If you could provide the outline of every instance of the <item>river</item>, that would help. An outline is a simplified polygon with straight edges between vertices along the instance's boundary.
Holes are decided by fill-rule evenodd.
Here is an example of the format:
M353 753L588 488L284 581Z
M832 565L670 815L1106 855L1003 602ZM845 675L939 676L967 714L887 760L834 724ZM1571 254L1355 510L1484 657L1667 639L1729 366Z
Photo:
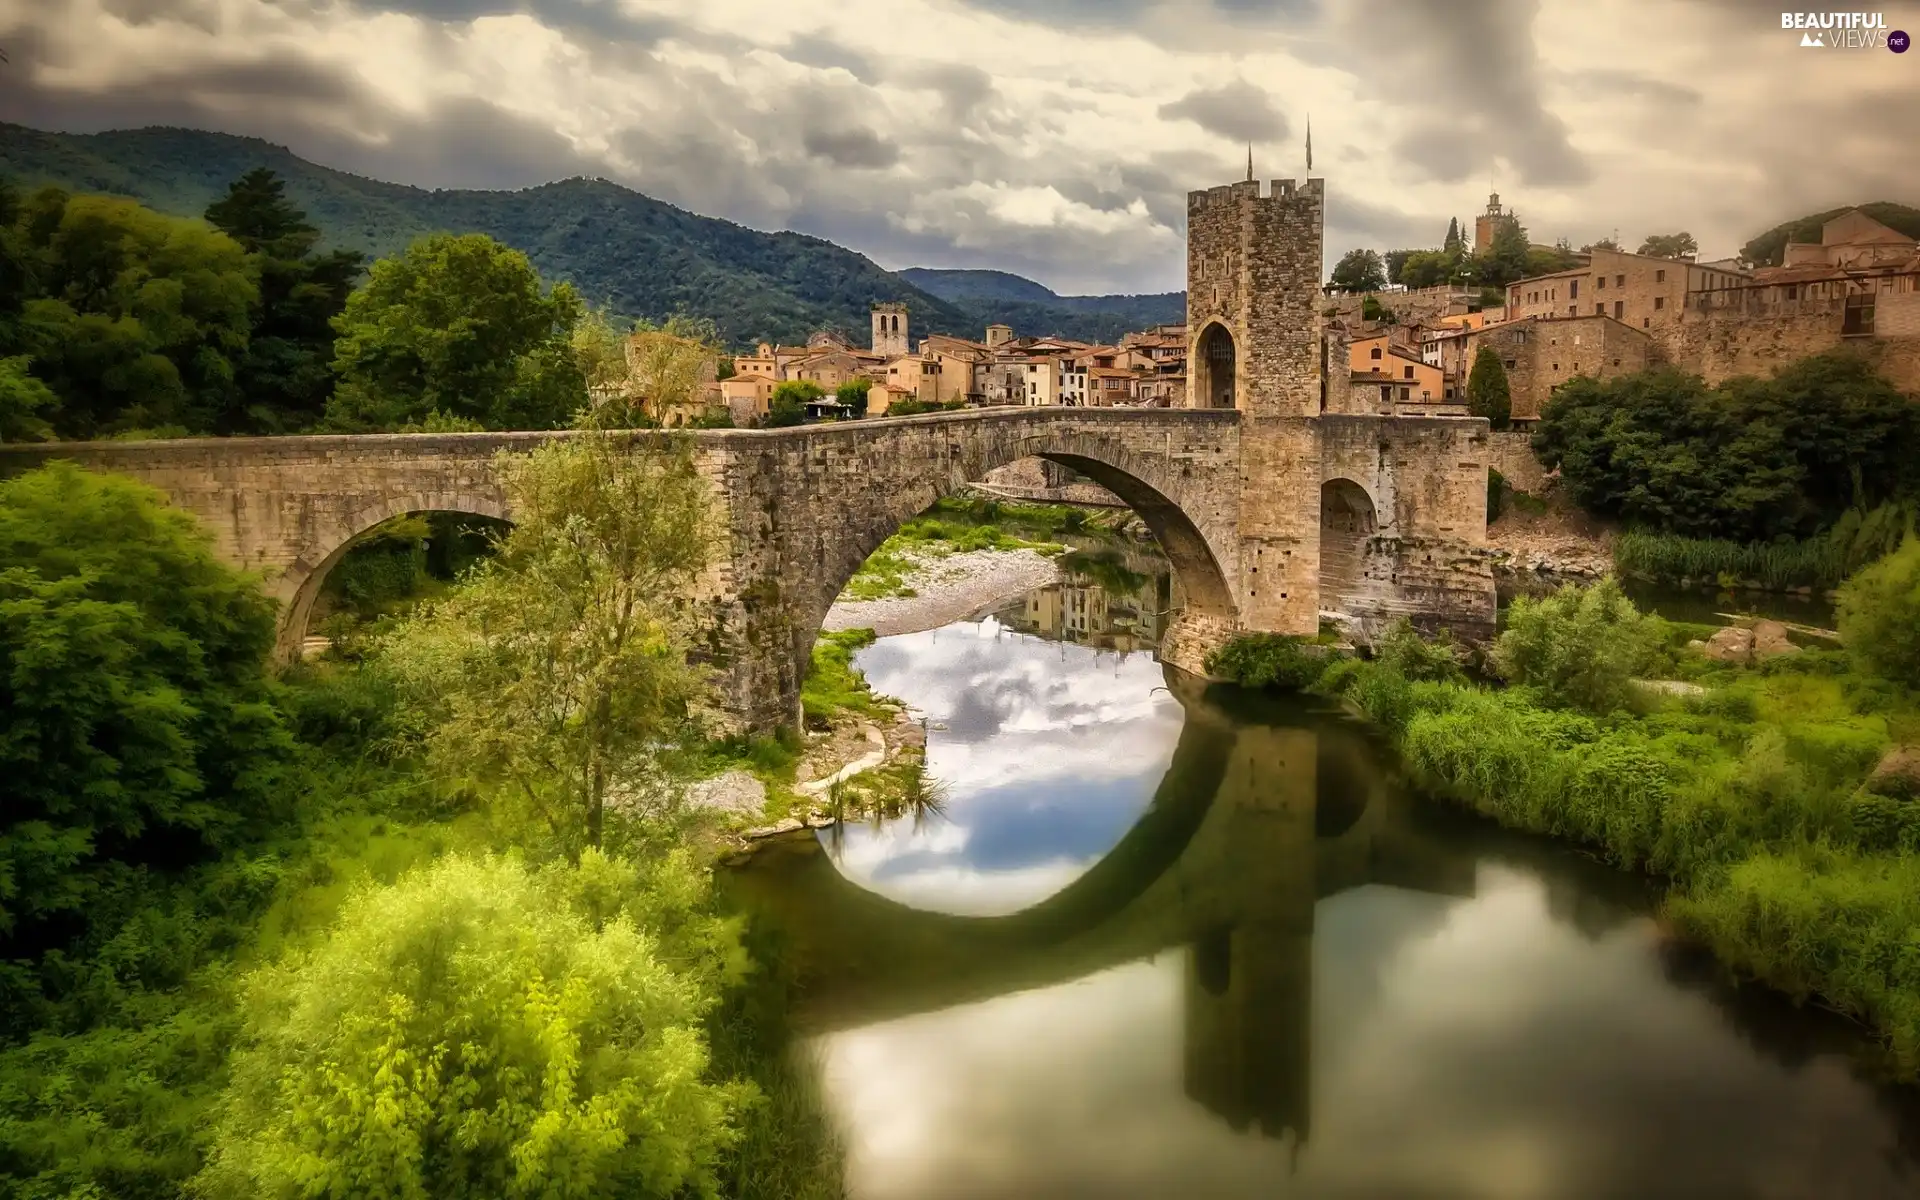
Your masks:
M1199 686L1165 671L1152 656L1170 594L1164 578L1134 564L1019 598L988 618L875 642L857 660L876 690L905 699L929 720L929 769L945 791L942 812L773 843L732 878L800 976L794 1018L848 1148L848 1187L855 1197L1894 1197L1920 1190L1920 1118L1912 1091L1873 1084L1854 1027L1756 988L1732 988L1711 964L1661 936L1657 885L1539 840L1511 835L1414 794L1369 730L1334 710Z

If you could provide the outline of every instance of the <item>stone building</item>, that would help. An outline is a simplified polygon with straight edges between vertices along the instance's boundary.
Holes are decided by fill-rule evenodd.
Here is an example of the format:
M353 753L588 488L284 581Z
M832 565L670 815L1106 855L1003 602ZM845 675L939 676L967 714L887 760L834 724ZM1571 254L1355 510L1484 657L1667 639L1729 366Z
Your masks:
M1578 374L1605 379L1646 369L1656 358L1655 343L1648 334L1609 316L1590 315L1555 319L1533 318L1490 325L1468 333L1465 358L1469 372L1481 346L1491 347L1500 357L1508 379L1513 421L1521 423L1536 421L1555 388ZM1459 385L1461 400L1465 395L1465 379L1462 375Z
M1749 278L1744 273L1706 267L1690 261L1594 249L1586 265L1513 283L1508 287L1504 319L1607 316L1642 330L1654 331L1677 324L1690 292L1735 285Z
M1444 373L1440 367L1427 363L1419 353L1398 336L1397 331L1358 338L1349 343L1349 370L1354 375L1382 376L1381 380L1367 380L1382 387L1391 387L1392 394L1383 394L1382 399L1404 403L1439 403L1447 399Z
M907 353L911 345L907 306L900 303L882 302L873 305L871 312L872 337L870 345L872 354L885 358L896 358Z
M1473 248L1474 254L1482 254L1490 249L1495 237L1504 222L1517 220L1517 214L1503 210L1498 193L1490 193L1487 207L1475 220L1474 243Z

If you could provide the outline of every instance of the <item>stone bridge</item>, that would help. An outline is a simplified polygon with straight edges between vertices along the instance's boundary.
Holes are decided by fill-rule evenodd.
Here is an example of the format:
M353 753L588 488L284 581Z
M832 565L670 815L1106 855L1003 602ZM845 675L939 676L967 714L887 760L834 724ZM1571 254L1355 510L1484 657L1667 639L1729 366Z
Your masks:
M1232 410L1035 408L974 411L759 431L703 431L688 434L727 532L701 590L729 709L756 729L793 722L811 646L829 607L867 556L906 521L995 468L1032 455L1061 464L1105 486L1140 513L1172 563L1186 602L1162 646L1167 661L1199 673L1207 652L1239 629L1313 635L1326 609L1351 616L1364 631L1399 615L1481 637L1492 629L1495 594L1484 555L1488 427L1480 420L1350 415L1272 417ZM143 480L206 523L223 558L262 575L282 606L281 652L295 655L324 576L357 538L390 516L447 510L512 520L498 477L498 458L577 433L478 433L294 437L0 446L0 476L59 458Z

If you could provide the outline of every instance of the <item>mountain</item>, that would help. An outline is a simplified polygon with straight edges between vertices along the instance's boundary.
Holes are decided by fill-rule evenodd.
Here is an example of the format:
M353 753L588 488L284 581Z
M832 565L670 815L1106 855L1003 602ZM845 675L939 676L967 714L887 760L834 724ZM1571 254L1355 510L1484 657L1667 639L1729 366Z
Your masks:
M482 232L524 251L546 278L570 281L588 300L624 314L659 319L676 312L713 317L729 342L799 341L818 328L840 328L863 340L873 300L907 302L918 330L980 336L982 324L977 315L920 290L861 255L822 239L789 232L769 233L694 214L604 180L571 179L518 191L427 190L381 182L318 166L266 141L194 130L153 128L86 135L55 134L0 123L0 173L23 186L51 183L73 190L122 194L174 215L199 215L239 174L260 165L286 178L288 194L323 232L327 243L388 255L429 231Z
M1878 201L1857 205L1851 205L1805 216L1781 224L1749 241L1741 250L1741 257L1757 266L1776 266L1781 263L1786 242L1820 242L1821 228L1825 222L1857 207L1868 216L1909 237L1920 238L1920 209L1889 201Z
M1167 319L1168 308L1132 304L1165 297L1059 297L1037 284L1008 275L1034 292L1014 303L983 294L954 299L881 268L865 256L823 239L790 232L769 233L687 211L605 180L576 178L516 191L428 190L374 180L314 164L268 141L197 130L157 127L82 135L51 133L0 122L0 174L25 187L51 183L71 190L128 196L169 214L197 216L245 171L263 165L285 178L289 195L322 231L326 244L391 255L421 235L438 231L485 233L526 253L546 279L570 281L589 301L625 315L660 319L675 313L713 317L728 343L799 342L820 328L838 328L864 342L872 301L905 301L917 333L945 332L979 339L987 323L1003 320L1022 332L1100 340Z
M1187 317L1185 292L1132 295L1061 296L1036 281L999 270L915 268L901 269L899 276L920 289L987 319L1006 323L1022 334L1052 333L1110 343L1124 333L1155 325L1183 323Z

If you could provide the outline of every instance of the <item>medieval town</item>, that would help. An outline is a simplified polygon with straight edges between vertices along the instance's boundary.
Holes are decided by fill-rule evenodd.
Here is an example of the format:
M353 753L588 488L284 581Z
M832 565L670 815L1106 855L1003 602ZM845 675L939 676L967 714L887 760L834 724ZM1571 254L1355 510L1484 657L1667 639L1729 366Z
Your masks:
M1485 308L1483 290L1465 285L1327 292L1322 314L1333 363L1343 342L1349 367L1344 388L1329 371L1322 411L1466 416L1466 377L1482 346L1498 354L1509 380L1512 422L1522 429L1536 422L1555 387L1578 375L1604 379L1666 365L1699 375L1711 384L1740 374L1767 373L1802 357L1866 339L1879 343L1882 369L1900 387L1920 386L1920 243L1856 209L1827 220L1817 243L1788 243L1782 265L1754 267L1736 258L1665 257L1598 247L1571 254L1576 266L1511 283L1501 307ZM822 393L806 405L809 419L855 416L833 394L850 381L868 383L866 414L987 406L1232 407L1231 394L1189 401L1190 332L1186 324L1153 325L1104 346L994 323L976 340L942 332L915 337L907 304L884 302L873 305L870 339L864 347L838 330L819 330L803 345L762 344L732 360L732 376L712 381L702 402L657 414L664 425L687 424L704 408L722 403L738 427L764 421L775 389L784 382L812 383ZM1516 220L1494 193L1474 223L1472 251L1485 253L1504 224Z

